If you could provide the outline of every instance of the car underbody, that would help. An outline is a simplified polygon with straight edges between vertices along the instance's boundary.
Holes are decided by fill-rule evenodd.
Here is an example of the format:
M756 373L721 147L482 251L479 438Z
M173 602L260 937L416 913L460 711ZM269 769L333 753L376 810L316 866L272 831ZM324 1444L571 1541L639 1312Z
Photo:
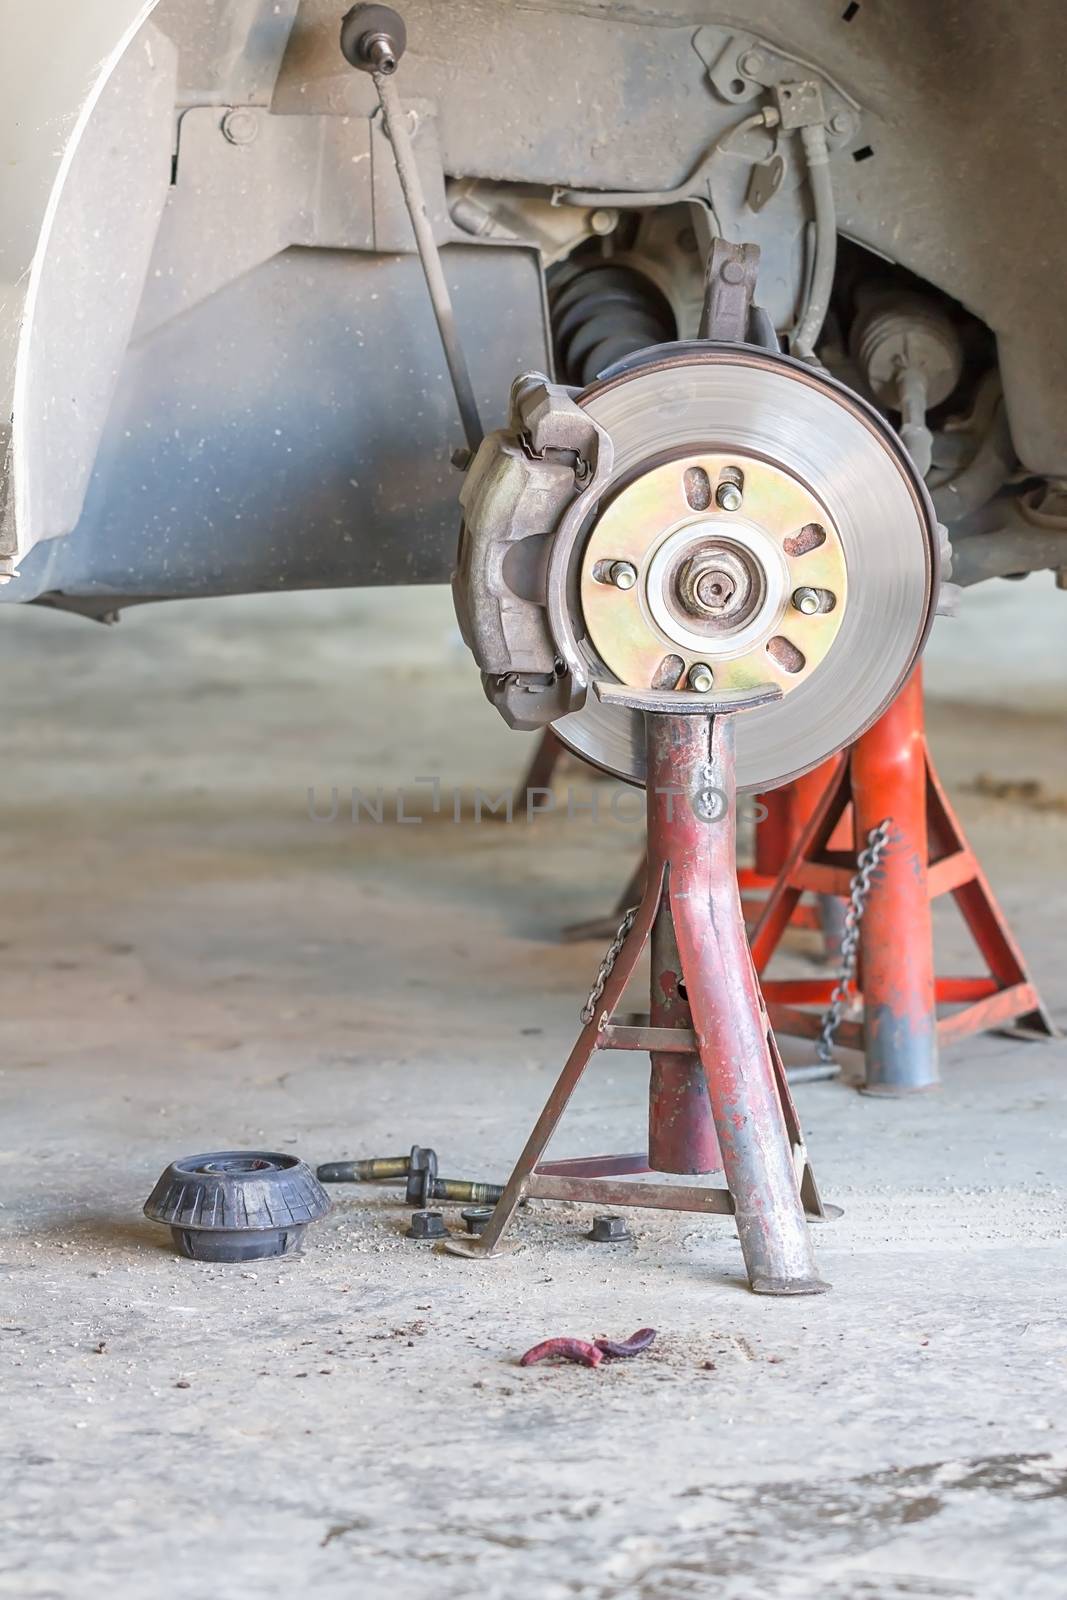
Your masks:
M535 369L576 387L639 348L697 335L705 257L715 237L760 246L760 301L784 347L798 354L818 283L832 273L813 358L902 428L952 542L956 582L1067 566L1067 318L1062 315L1064 105L1060 8L1038 3L1006 25L1001 5L759 0L741 13L723 6L410 0L400 93L484 424L500 426L515 375ZM455 562L461 429L374 86L338 49L339 8L328 0L159 0L153 7L79 7L79 70L33 75L48 5L26 22L6 65L23 126L3 256L5 380L10 390L2 540L3 600L44 602L103 618L140 601L248 591L446 581ZM822 129L830 183L820 186L805 130Z

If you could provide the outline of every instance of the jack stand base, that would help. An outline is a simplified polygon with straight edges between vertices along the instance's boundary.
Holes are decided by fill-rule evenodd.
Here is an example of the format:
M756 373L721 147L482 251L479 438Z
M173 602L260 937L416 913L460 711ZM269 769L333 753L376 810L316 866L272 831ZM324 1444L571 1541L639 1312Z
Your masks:
M449 1240L444 1249L473 1259L496 1255L519 1204L526 1199L674 1210L734 1216L751 1288L758 1293L789 1295L823 1292L805 1222L826 1218L751 959L737 884L734 731L729 702L691 707L691 697L678 694L668 709L646 710L648 866L641 905L627 916L602 964L582 1015L584 1027L482 1234ZM542 1157L595 1050L648 1050L654 1062L650 1090L650 1154L543 1163ZM641 953L650 941L654 950L650 1015L619 1015L617 1009ZM651 1160L664 1172L698 1174L723 1168L725 1188L633 1181Z

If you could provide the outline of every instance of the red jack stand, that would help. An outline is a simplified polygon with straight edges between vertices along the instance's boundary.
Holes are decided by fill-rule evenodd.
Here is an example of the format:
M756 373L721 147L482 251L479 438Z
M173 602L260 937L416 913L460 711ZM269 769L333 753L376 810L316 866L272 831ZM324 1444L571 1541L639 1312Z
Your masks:
M754 861L752 866L739 868L738 876L746 922L754 926L764 909L767 894L774 888L795 844L821 800L826 786L826 771L821 767L777 789L759 796L757 800L763 814L757 818L754 831ZM831 960L839 953L843 924L843 914L833 896L820 895L816 904L801 902L794 907L790 920L791 926L817 931L823 935L824 955Z
M762 975L805 891L847 897L858 851L884 818L893 823L888 849L874 877L860 929L859 987L853 998L864 1007L864 1020L841 1023L838 1042L866 1053L866 1092L900 1094L934 1087L939 1082L938 1043L1009 1027L1036 1038L1057 1036L996 901L935 773L925 738L921 674L917 668L887 713L855 743L848 755L819 771L830 774L824 794L785 864L751 939L756 970ZM989 971L982 977L935 976L931 902L951 892ZM832 978L765 980L763 986L775 1030L816 1039L822 1016L802 1007L829 1004ZM850 811L852 849L833 848L846 824ZM938 1005L957 1007L938 1016Z
M822 766L814 772L756 798L764 813L755 823L755 858L752 866L738 867L737 876L746 923L754 926L763 910L768 892L774 888L795 843L825 791L826 773ZM790 921L792 926L822 933L824 957L831 960L839 954L843 923L843 908L833 896L820 894L817 904L799 903L794 908ZM623 913L640 899L645 884L646 863L644 854L611 913L566 926L561 936L566 943L611 937Z
M604 962L583 1013L584 1026L483 1234L473 1239L452 1238L446 1247L453 1253L478 1257L495 1254L520 1202L528 1198L734 1215L751 1288L763 1294L802 1294L822 1291L805 1222L825 1218L749 951L737 883L733 696L694 709L691 695L661 692L649 711L650 692L624 700L618 690L614 701L646 710L648 858L645 891L639 907L627 916ZM651 1055L649 1153L542 1163L543 1154L593 1054L598 1049L643 1050ZM648 1016L619 1016L615 1011L645 945L652 942L651 1008ZM636 1173L708 1173L724 1169L726 1188L624 1181ZM760 703L749 690L742 705Z
M824 768L759 797L764 813L755 825L755 859L753 865L737 868L746 922L754 925L784 866L795 841L821 797L825 786ZM559 763L567 749L551 725L540 734L535 751L513 795L511 816L532 819L537 809L534 797L548 795ZM611 913L566 926L560 935L565 942L581 942L612 936L624 911L638 902L644 890L646 863L644 853ZM791 921L793 926L822 932L826 957L833 960L840 948L843 914L833 896L822 895L817 905L802 903L795 908Z

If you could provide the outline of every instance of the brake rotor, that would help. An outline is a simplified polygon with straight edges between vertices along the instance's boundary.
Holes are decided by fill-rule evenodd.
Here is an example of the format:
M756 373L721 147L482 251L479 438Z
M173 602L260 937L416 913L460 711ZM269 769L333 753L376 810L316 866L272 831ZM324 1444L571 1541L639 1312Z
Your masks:
M613 679L632 687L730 689L777 683L783 698L737 718L738 788L765 791L797 777L851 742L883 712L914 665L932 620L938 573L938 530L929 497L892 430L865 402L835 381L801 363L754 349L720 346L658 359L601 381L580 395L579 403L613 440L614 466L593 515L579 504L571 515L585 520L559 529L556 577L566 653L587 679ZM585 708L554 724L562 740L580 755L623 779L644 782L644 742L639 713L603 706L591 694Z

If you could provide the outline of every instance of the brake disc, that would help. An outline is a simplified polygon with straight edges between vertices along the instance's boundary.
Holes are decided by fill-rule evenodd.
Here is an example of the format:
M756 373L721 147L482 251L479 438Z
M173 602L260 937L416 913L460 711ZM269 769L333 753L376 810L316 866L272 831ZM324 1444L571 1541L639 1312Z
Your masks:
M549 573L550 605L563 657L584 680L609 678L638 687L743 688L770 681L781 685L783 698L737 719L738 788L765 791L800 776L858 737L885 709L916 662L932 620L938 577L938 525L926 490L889 425L853 392L805 364L749 347L718 346L657 358L592 385L577 402L613 441L614 467L592 510L580 499L560 524ZM637 783L644 782L644 742L638 713L601 705L591 694L584 708L555 722L556 732L571 749L608 772Z

